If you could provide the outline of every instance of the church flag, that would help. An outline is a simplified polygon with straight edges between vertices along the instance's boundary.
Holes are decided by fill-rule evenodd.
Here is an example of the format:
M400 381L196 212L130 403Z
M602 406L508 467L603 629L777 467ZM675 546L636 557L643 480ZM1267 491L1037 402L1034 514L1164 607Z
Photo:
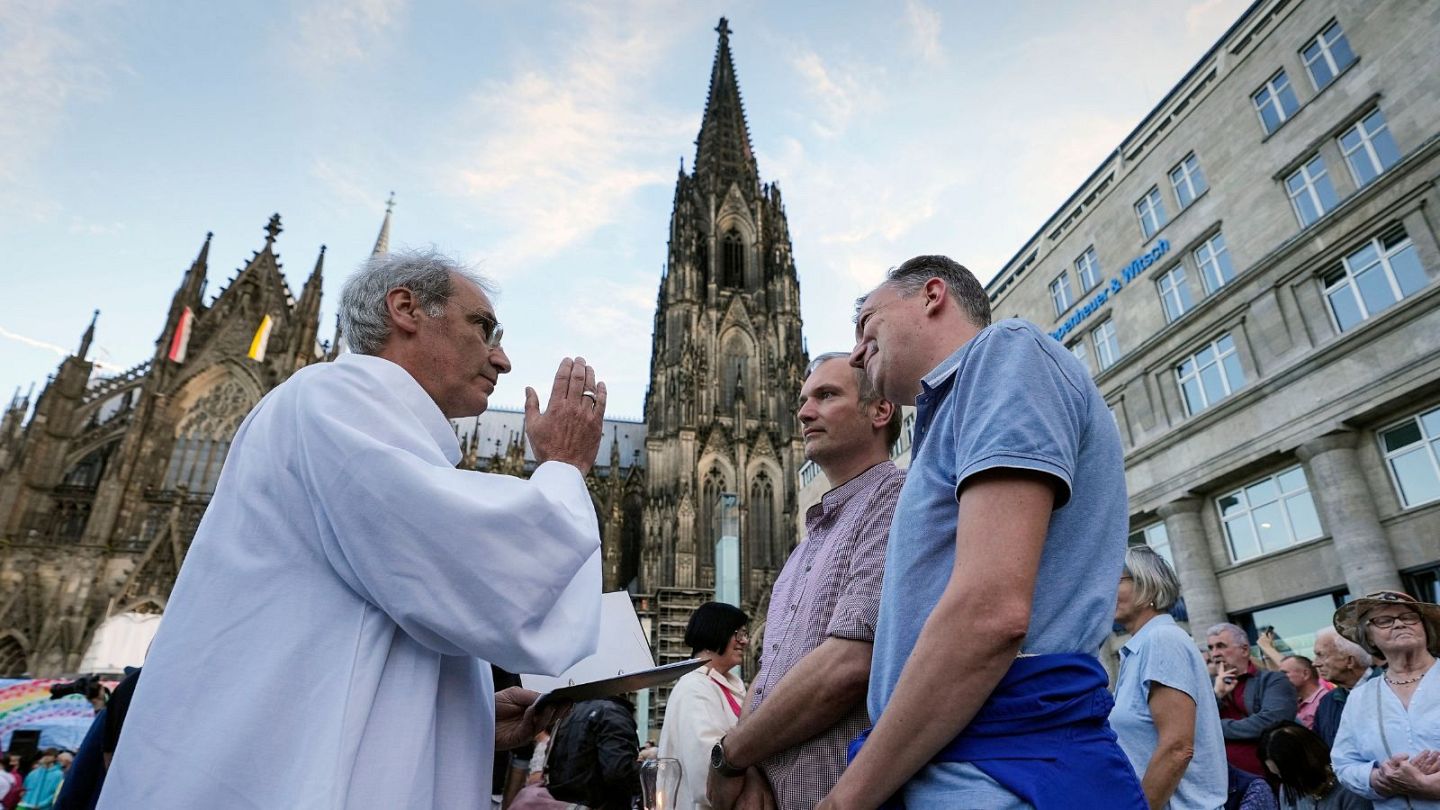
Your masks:
M264 361L273 323L271 317L267 314L263 319L251 343L248 354L249 358L260 362Z
M184 363L188 347L194 315L190 307L184 307L167 355L168 359L179 364Z

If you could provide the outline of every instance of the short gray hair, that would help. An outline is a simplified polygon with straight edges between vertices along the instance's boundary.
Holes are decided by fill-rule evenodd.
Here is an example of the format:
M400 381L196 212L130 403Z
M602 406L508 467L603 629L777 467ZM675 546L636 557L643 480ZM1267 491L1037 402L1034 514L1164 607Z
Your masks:
M1337 653L1351 657L1360 665L1367 669L1373 665L1373 656L1360 645L1339 634L1333 626L1325 626L1315 632L1315 641L1316 645L1323 638L1329 638L1333 641Z
M495 295L494 285L470 268L432 248L424 249L402 249L370 257L347 280L342 290L339 308L340 331L350 350L359 354L376 354L389 338L391 330L386 299L391 290L404 287L414 293L420 306L432 317L438 316L453 292L452 277L458 276L473 282L489 295Z
M1250 645L1249 637L1245 630L1237 625L1228 622L1216 624L1208 628L1206 632L1206 638L1217 635L1227 635L1231 637L1231 640L1238 644L1243 644L1247 649Z
M1167 561L1153 549L1146 545L1128 546L1124 559L1124 570L1132 577L1134 598L1142 604L1149 603L1158 611L1164 612L1173 608L1180 596L1180 583L1173 569Z
M902 297L909 297L919 292L930 279L939 278L946 283L948 293L956 302L974 325L981 328L990 325L992 318L989 297L975 275L961 264L943 255L922 255L911 258L897 267L890 269L881 287L890 286Z

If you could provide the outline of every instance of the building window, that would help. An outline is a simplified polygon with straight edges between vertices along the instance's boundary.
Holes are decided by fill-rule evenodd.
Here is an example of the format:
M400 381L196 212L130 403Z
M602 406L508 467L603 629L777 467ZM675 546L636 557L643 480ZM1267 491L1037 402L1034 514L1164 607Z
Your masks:
M1072 305L1074 299L1067 271L1062 273L1050 283L1050 293L1057 317L1062 314Z
M1275 131L1298 110L1299 104L1283 68L1278 72L1260 88L1252 94L1252 100L1267 135Z
M1174 562L1166 528L1163 522L1158 522L1131 533L1128 540L1129 545L1147 545L1174 567Z
M1188 416L1194 416L1227 397L1244 386L1245 379L1232 336L1226 333L1176 366L1177 378L1185 403Z
M1088 291L1099 285L1099 266L1093 246L1085 251L1080 257L1075 260L1075 266L1082 291Z
M1339 144L1358 187L1366 185L1399 160L1400 155L1381 111L1377 109L1367 115L1339 136Z
M1144 237L1147 240L1166 224L1167 220L1163 202L1157 187L1152 187L1140 200L1135 203L1135 208Z
M1302 467L1297 466L1247 485L1216 500L1225 530L1232 561L1237 562L1320 537L1322 530Z
M1180 318L1192 305L1189 291L1186 285L1186 279L1183 265L1177 264L1174 268L1159 277L1156 283L1167 321L1172 322Z
M1403 228L1397 227L1368 242L1362 247L1343 258L1339 266L1332 269L1322 277L1325 293L1338 331L1344 332L1422 289L1428 281L1413 244Z
M1088 372L1091 368L1089 363L1087 347L1083 336L1067 345L1067 348L1086 368Z
M1440 407L1406 420L1403 424L1382 432L1380 437L1385 457L1403 506L1409 508L1440 499Z
M724 235L721 246L722 266L721 270L722 286L730 288L744 288L744 244L742 236L737 230L733 228Z
M1203 284L1207 295L1212 294L1234 278L1235 274L1223 234L1217 233L1192 253L1201 275Z
M1343 31L1337 21L1331 21L1323 31L1301 49L1301 55L1314 86L1317 91L1329 84L1341 71L1352 63L1355 58Z
M1115 327L1112 319L1107 319L1091 331L1092 337L1095 345L1097 360L1100 370L1107 369L1118 360L1120 353Z
M1347 601L1348 591L1343 589L1339 591L1301 599L1245 613L1232 615L1231 620L1245 630L1251 639L1257 639L1261 630L1270 630L1275 634L1274 645L1283 654L1294 654L1312 657L1316 628L1331 626L1334 611ZM1252 654L1260 660L1265 660L1258 646L1251 646Z
M1193 200L1205 192L1209 188L1194 153L1191 153L1169 172L1169 176L1181 209L1188 207Z
M1302 227L1306 227L1313 223L1337 204L1337 197L1325 166L1323 158L1317 154L1292 174L1285 181L1287 192Z

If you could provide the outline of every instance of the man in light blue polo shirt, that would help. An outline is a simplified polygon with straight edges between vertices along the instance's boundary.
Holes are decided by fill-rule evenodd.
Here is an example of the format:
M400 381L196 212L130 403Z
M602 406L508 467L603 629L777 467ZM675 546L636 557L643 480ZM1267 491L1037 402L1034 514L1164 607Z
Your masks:
M1114 420L1084 366L1058 343L1029 322L1009 320L991 326L988 297L970 271L944 256L920 256L896 268L860 303L852 364L864 368L883 397L917 407L911 466L891 528L868 698L873 727L822 808L927 807L1144 808L1137 778L1105 721L1111 705L1106 676L1095 657L1111 623L1128 525L1122 451Z

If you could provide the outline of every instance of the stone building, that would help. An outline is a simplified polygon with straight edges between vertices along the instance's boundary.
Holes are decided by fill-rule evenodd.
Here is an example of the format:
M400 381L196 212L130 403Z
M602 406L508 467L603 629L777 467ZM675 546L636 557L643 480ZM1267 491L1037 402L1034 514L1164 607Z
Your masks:
M660 285L654 322L650 381L645 404L647 494L638 593L652 595L657 652L662 660L689 657L678 641L691 608L714 595L717 586L762 621L771 587L795 542L797 471L803 455L793 410L806 360L801 334L799 286L779 185L761 184L731 53L728 24L723 17L692 172L681 167L676 183L665 273ZM721 534L737 537L738 570L728 573L715 551Z
M988 286L997 318L1018 316L1040 324L1090 366L1120 428L1125 449L1134 542L1148 542L1176 563L1196 638L1211 624L1230 619L1251 631L1270 625L1295 649L1308 651L1313 634L1344 599L1382 588L1401 588L1434 600L1440 565L1440 250L1437 240L1440 164L1440 4L1318 0L1262 0L1253 4L1026 243Z

